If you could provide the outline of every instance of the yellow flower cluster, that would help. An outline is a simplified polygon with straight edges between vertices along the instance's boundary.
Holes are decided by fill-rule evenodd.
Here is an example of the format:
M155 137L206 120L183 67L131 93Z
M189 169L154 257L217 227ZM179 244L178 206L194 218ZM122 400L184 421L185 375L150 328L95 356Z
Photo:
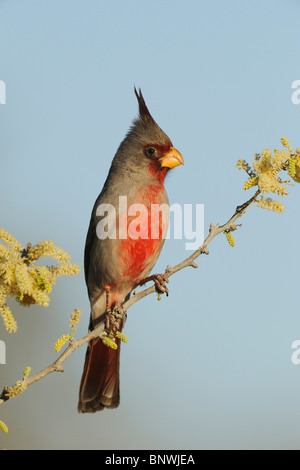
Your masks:
M118 331L115 334L115 336L125 343L129 342L128 341L128 339L122 332Z
M23 306L28 306L34 304L46 307L50 304L49 294L58 277L68 275L74 275L79 273L79 266L70 263L70 255L62 249L56 246L54 242L50 240L43 241L34 246L29 243L26 248L22 248L21 244L9 233L2 228L0 228L0 247L0 313L7 331L14 332L18 329L10 309L6 303L7 296L14 297ZM42 257L51 258L59 263L51 266L45 265L36 266L36 262Z
M288 193L286 186L290 184L289 180L283 181L279 176L280 171L286 171L291 178L296 182L300 182L300 149L293 150L288 141L284 136L281 141L284 148L281 150L275 149L272 153L271 149L264 149L261 153L254 156L253 168L244 160L240 159L237 163L237 167L247 172L249 178L244 184L243 189L247 190L256 185L260 194L265 195L269 193L273 193L284 198ZM279 213L283 212L285 208L283 204L269 197L265 199L263 195L260 200L256 200L257 206L266 209L274 211Z
M117 342L116 344L115 338L117 338L126 343L128 342L128 338L121 332L120 331L116 331L115 333L112 331L110 331L110 333L102 339L103 343L109 347L113 349L117 349L118 347Z
M54 346L54 350L57 352L59 352L62 347L68 341L71 339L71 335L62 335L56 342Z
M31 371L31 367L26 367L23 372L23 377L25 378L29 377Z
M81 314L81 310L80 310L76 308L72 313L69 321L69 325L71 328L71 336L73 336L75 334L77 325L78 325L80 318Z
M116 343L114 338L110 335L106 336L102 339L102 340L105 345L113 349L117 349L118 348L117 343Z
M28 383L27 379L29 376L31 371L31 367L26 367L23 372L23 378L22 380L18 380L13 386L9 387L4 387L2 394L4 400L9 400L7 399L13 398L25 391L27 389Z
M294 178L296 174L296 160L295 158L291 158L289 161L289 168L288 172L291 177Z
M293 179L296 182L300 183L300 148L296 148L294 154L294 155L289 161L289 174Z
M235 243L234 238L231 232L229 231L225 231L224 233L227 239L230 246L233 247L235 246Z
M292 153L293 151L292 147L291 147L289 142L287 138L286 137L282 137L281 140L282 145L288 149L289 153Z
M236 164L236 165L238 169L242 169L247 172L250 177L256 176L255 175L249 164L244 160L243 159L239 159Z
M17 381L12 387L10 387L5 389L5 397L6 399L13 398L18 395L25 391L27 388L27 384L25 379Z
M260 208L271 210L275 212L280 213L284 212L285 207L281 202L274 200L271 198L265 198L261 197L256 203L258 207L262 207Z
M8 428L4 422L2 421L0 421L0 428L3 432L7 434L8 432Z
M9 333L13 333L17 331L17 324L11 312L10 308L6 305L2 304L4 306L0 307L0 311L3 322L6 329Z
M243 189L246 190L247 190L256 185L257 185L258 181L258 178L254 176L254 177L249 178L244 184Z
M76 331L76 328L79 322L81 314L81 310L77 309L74 309L72 313L69 321L69 325L71 328L71 333L67 335L62 335L56 342L54 346L54 351L59 352L62 347L67 342L73 337Z

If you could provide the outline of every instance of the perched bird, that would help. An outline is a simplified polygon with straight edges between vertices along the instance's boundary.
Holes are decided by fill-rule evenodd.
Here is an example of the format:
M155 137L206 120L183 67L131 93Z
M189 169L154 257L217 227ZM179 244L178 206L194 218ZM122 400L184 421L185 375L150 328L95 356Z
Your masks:
M103 188L95 203L92 213L85 246L85 277L91 306L90 331L102 322L106 321L107 311L122 303L129 298L131 291L145 282L156 262L161 251L168 226L168 210L160 217L151 217L151 206L156 205L169 206L168 197L164 187L165 176L170 169L183 164L183 158L179 151L174 148L170 139L157 124L149 112L141 92L134 89L139 105L139 116L133 123L129 131L116 152ZM97 338L89 342L80 387L78 409L80 413L95 412L104 408L116 408L120 402L119 381L120 353L120 340L116 340L118 348L113 350ZM104 204L109 204L115 208L116 222L115 237L98 237L97 226L104 216L99 214L99 207ZM143 205L148 211L139 214L139 226L143 225L143 234L137 235L138 229L132 210L134 204ZM120 196L126 197L127 205L120 209ZM130 235L130 223L137 229ZM159 289L159 283L153 276L155 281ZM125 234L124 225L128 229Z

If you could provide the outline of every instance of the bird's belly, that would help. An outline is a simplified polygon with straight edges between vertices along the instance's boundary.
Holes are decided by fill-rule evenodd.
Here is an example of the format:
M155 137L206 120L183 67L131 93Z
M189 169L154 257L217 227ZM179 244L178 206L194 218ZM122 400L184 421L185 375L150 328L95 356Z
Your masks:
M163 240L150 240L139 239L137 240L130 239L122 241L120 261L123 279L130 279L133 284L137 283L149 274L157 260L163 244Z
M157 187L149 186L143 189L143 194L135 200L141 201L128 207L126 213L120 215L119 223L127 229L122 231L126 234L126 238L121 240L120 246L119 256L123 277L137 283L149 274L157 260L163 245L167 232L169 220L169 208L167 198L163 197L162 193L157 191Z

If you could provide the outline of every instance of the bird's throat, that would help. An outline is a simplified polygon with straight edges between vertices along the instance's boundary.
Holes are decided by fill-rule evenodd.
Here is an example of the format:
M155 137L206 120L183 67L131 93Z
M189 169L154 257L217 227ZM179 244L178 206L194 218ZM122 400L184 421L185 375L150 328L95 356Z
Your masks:
M158 162L156 161L151 161L149 165L149 172L157 184L163 185L168 169L169 168L162 168Z

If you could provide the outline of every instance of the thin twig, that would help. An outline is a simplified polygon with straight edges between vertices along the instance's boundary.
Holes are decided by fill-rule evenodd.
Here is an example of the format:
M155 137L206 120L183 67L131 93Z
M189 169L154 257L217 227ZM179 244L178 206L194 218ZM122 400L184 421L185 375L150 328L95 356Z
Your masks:
M209 254L207 247L214 237L223 232L227 230L236 230L235 222L238 218L242 216L247 208L254 202L260 193L258 189L254 196L242 205L237 207L235 212L231 218L222 226L210 224L209 234L206 238L201 246L187 258L178 264L173 267L169 266L166 268L165 275L168 278L179 271L187 267L197 267L195 261L200 255L205 254ZM128 300L123 304L123 308L126 310L138 301L156 291L156 290L154 285L146 289L141 292L137 293Z

